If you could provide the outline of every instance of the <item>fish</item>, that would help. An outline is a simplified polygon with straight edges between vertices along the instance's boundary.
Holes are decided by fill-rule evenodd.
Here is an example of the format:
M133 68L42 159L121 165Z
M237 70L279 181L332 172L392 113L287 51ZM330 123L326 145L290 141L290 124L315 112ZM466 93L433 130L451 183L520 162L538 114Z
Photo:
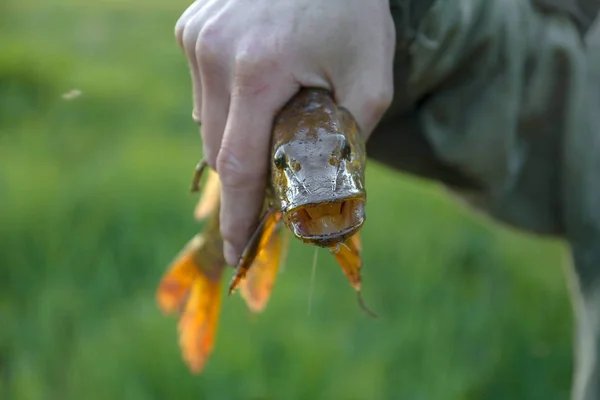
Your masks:
M272 132L269 175L259 222L240 258L228 287L229 296L237 289L251 312L258 313L265 309L281 268L285 261L291 236L306 244L329 249L357 294L359 305L370 317L377 317L364 303L361 293L362 250L360 232L366 220L365 208L367 199L365 185L366 145L359 125L347 109L336 104L329 90L317 88L302 88L284 106L274 118ZM220 233L219 219L220 203L220 177L201 159L194 171L191 187L192 192L200 191L200 182L207 169L209 173L194 211L195 220L204 223L203 230L194 235L169 265L159 283L156 293L158 308L166 315L178 315L179 345L183 359L192 373L201 373L214 349L222 298L223 279L228 266L223 253L223 239Z

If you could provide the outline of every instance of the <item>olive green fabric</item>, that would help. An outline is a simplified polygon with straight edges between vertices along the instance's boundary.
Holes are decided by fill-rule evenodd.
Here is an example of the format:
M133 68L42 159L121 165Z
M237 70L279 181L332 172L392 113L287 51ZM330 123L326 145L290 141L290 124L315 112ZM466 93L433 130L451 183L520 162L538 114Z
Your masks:
M538 11L545 13L564 13L570 17L576 25L582 35L588 31L595 19L600 8L600 0L529 0ZM422 0L418 1L410 0L390 0L390 8L402 10L404 20L402 24L403 28L410 26L412 21L419 21L424 13L429 7L433 0Z
M482 183L485 189L477 199L477 204L499 219L528 230L553 234L565 232L560 207L561 138L577 117L572 108L581 95L581 77L584 67L580 36L567 16L539 14L529 3L518 0L489 1L481 0L437 0L421 21L417 34L410 46L409 53L412 67L408 79L408 92L415 101L422 99L419 112L424 131L438 157Z
M514 0L428 0L426 7L407 12L406 5L420 3L415 0L392 8L398 41L394 67L394 102L366 144L369 157L406 172L442 182L496 220L530 232L561 237L569 241L574 261L572 299L577 312L576 373L573 400L600 400L600 40L591 40L586 47L581 23L570 13L544 10L532 1Z
M534 5L542 12L548 12L552 13L557 12L566 12L573 20L582 34L588 31L595 19L600 8L600 0L531 0Z
M416 26L406 50L399 48L395 63L395 100L373 135L368 148L370 157L398 164L399 169L444 181L435 171L443 171L455 178L456 186L477 187L471 201L498 219L529 231L557 235L566 233L561 180L565 167L564 143L577 127L576 121L591 117L578 105L586 89L586 62L585 49L575 24L567 15L541 13L528 2L517 0L490 1L480 0L436 0ZM388 141L386 131L402 132L404 127L420 131L394 141L401 143L411 138L423 143L420 149L401 148L380 144ZM397 151L414 155L411 160L394 160ZM437 165L433 172L425 170L431 165L422 162L425 157ZM421 170L411 163L427 164ZM401 36L406 30L401 28L396 30Z

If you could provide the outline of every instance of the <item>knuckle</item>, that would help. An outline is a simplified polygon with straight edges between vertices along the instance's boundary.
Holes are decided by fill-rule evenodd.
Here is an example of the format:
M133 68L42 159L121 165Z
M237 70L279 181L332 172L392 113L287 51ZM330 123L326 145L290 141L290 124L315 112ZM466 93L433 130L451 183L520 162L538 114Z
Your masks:
M205 0L196 0L187 8L177 21L175 25L175 35L181 47L183 47L183 38L184 32L189 25L190 21L192 21L199 13L205 5Z
M232 98L254 97L260 94L268 91L271 86L270 82L275 81L274 76L265 66L265 63L256 60L250 61L244 60L242 63L242 67L236 69L234 74L232 90L231 94Z
M367 136L377 124L391 104L393 99L393 87L381 87L383 88L364 94L362 101L362 121L359 121L359 124Z
M181 29L181 45L186 53L192 53L195 51L196 43L198 39L198 29L195 24L194 24L189 21Z
M204 159L211 168L215 171L217 171L217 167L218 145L214 140L211 140L211 137L208 137L204 129L201 128L200 132L203 145L202 147L202 151Z
M242 236L247 232L248 228L247 224L243 221L239 219L233 218L226 218L221 221L221 234L224 240L230 242L243 248L244 244L240 238Z
M256 177L251 168L244 164L244 163L240 157L236 155L234 151L225 146L223 146L220 150L216 160L216 169L221 179L222 185L225 187L231 187L238 188L244 186L248 186L248 184L255 181L257 177Z
M183 38L186 25L189 18L184 14L177 21L175 25L174 32L176 39L180 46L183 46Z
M234 62L234 79L237 85L244 87L251 87L262 86L263 81L262 77L272 76L277 70L280 63L281 56L274 51L269 44L263 43L253 39L237 52Z
M205 63L210 61L216 59L219 53L219 50L223 48L220 37L220 26L215 23L208 23L200 30L197 36L197 40L195 43L195 50L200 63Z
M235 58L235 66L236 74L241 79L247 78L266 73L277 64L277 59L275 55L261 49L256 49L254 50L245 50L237 54Z
M365 103L365 108L369 110L369 114L376 118L384 114L391 104L393 99L393 93L394 95L393 87L389 86L385 86L367 96Z
M203 150L204 159L207 163L209 167L215 171L217 171L217 152L213 151L211 148L207 147Z
M183 35L185 27L185 22L183 19L179 19L175 25L174 32L175 37L180 47L183 47Z
M256 75L261 71L262 67L265 63L264 56L245 50L236 55L235 60L235 70L236 74L239 78L243 80Z
M177 21L175 25L175 36L180 46L185 50L188 46L187 42L191 39L191 36L195 34L193 27L195 26L191 23L195 18L197 14L193 15L189 15L189 10L187 10Z

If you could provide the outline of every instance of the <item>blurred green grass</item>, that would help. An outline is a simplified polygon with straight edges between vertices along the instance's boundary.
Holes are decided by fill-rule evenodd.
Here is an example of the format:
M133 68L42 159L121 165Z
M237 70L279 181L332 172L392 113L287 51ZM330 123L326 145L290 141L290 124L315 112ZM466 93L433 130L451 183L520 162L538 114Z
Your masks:
M366 302L382 317L377 322L365 317L358 308L353 291L326 250L319 257L311 315L306 315L313 249L294 241L285 271L280 275L267 310L257 317L250 316L238 295L225 299L215 351L203 376L191 376L180 359L174 319L162 317L154 303L154 290L167 264L198 228L191 215L196 198L187 192L191 170L201 153L197 131L191 119L191 96L187 64L173 37L173 25L188 3L131 0L88 3L72 0L0 3L0 308L0 399L239 399L566 399L571 379L571 312L562 272L563 247L559 244L540 240L491 224L463 209L434 186L369 163L367 175L368 219L362 234L365 252L364 287ZM75 88L83 95L68 102L60 96Z

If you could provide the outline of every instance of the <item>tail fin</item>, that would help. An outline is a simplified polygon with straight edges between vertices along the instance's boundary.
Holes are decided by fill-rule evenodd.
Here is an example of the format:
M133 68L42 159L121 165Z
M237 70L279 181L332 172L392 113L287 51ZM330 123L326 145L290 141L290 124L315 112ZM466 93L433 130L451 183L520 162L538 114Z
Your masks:
M173 314L179 311L179 342L183 357L192 372L199 373L203 368L213 349L220 311L221 303L221 284L225 262L221 259L214 259L215 252L208 248L210 244L206 242L202 235L196 235L184 248L168 268L159 285L156 295L158 306L164 314Z

